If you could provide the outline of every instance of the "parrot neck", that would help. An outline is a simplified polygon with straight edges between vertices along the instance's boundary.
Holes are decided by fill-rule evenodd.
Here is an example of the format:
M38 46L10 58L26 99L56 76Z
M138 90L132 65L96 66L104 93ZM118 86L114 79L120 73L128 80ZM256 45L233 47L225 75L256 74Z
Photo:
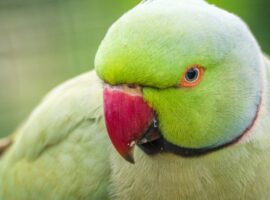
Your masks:
M259 196L267 196L269 192L262 191L263 184L268 185L270 184L269 178L262 182L257 181L263 178L269 171L269 164L264 164L269 158L268 152L270 151L269 143L270 139L265 133L263 137L259 137L248 142L235 145L198 157L191 157L187 158L169 153L162 153L154 156L150 156L146 154L138 148L135 149L135 164L131 164L127 162L115 152L111 157L112 166L111 177L111 184L113 199L124 199L128 200L145 199L177 199L183 199L190 200L197 199L199 195L201 200L214 199L219 199L223 200L230 199L235 199L235 194L242 195L248 195L252 200ZM255 130L256 135L263 132L259 129ZM219 196L222 194L226 194L226 196Z
M139 149L135 149L135 164L131 164L125 161L115 153L112 157L112 169L111 182L114 193L114 199L124 199L128 200L143 199L182 199L191 200L200 198L201 199L235 199L235 194L250 194L252 199L256 199L256 195L259 195L261 184L256 182L257 179L264 176L263 171L266 173L268 171L268 167L262 165L258 165L263 159L267 159L267 153L270 149L259 149L255 142L251 142L232 146L200 157L186 158L168 153L159 154L154 156L148 156ZM259 151L261 157L257 157ZM267 182L266 184L270 183L270 178ZM223 197L219 195L227 194ZM250 193L251 190L256 192ZM256 153L253 152L256 148ZM260 166L260 171L257 167Z

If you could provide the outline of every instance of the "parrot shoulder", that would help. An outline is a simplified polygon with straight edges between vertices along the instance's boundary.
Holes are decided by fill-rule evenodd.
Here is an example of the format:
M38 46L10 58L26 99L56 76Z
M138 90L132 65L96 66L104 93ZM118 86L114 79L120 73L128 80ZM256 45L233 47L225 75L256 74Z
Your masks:
M32 195L34 199L82 199L86 198L93 199L106 199L109 180L110 169L108 154L110 145L107 136L103 118L103 92L102 83L93 70L68 81L55 89L47 95L16 133L16 138L14 142L11 146L1 158L0 167L0 174L1 178L0 183L0 197L7 199L29 199L29 195L24 197L19 195L35 193L38 195ZM23 193L13 193L14 187ZM7 145L4 144L2 148L5 150Z

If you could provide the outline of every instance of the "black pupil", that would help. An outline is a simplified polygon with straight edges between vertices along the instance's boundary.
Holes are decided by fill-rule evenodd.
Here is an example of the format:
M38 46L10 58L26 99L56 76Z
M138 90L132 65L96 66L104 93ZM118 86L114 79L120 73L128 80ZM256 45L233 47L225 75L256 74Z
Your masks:
M193 81L197 79L198 75L198 70L196 68L192 68L188 70L186 74L186 80L189 81Z

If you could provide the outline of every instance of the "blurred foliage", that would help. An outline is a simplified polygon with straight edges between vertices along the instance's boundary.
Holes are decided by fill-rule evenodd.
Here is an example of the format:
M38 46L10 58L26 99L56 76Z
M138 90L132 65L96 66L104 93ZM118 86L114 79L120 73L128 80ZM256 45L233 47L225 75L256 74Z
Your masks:
M140 1L138 0L23 0L0 0L0 136L6 135L13 131L29 114L47 92L61 82L93 68L93 62L96 51L109 26L121 15ZM257 38L264 51L270 54L270 41L269 43L270 28L268 20L270 17L270 2L266 0L209 0L209 2L239 15L246 21Z

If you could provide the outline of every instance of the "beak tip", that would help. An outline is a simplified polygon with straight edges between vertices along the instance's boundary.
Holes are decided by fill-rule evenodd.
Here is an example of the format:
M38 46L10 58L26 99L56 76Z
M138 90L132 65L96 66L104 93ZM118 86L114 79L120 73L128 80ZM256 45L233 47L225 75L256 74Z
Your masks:
M135 148L131 148L127 153L123 154L122 155L123 158L127 161L132 164L135 164L135 162L133 154L133 149Z
M125 160L132 164L136 164L135 163L134 159L132 155L127 155L123 156Z

